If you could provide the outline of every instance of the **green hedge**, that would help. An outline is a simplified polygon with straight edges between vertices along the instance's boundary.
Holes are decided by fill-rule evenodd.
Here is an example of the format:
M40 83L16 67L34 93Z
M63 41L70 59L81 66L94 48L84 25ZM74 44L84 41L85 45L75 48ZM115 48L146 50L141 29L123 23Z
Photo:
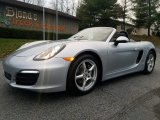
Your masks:
M0 38L5 38L20 39L27 39L42 40L43 38L43 32L41 31L36 31L26 30L18 29L4 28L0 28ZM47 32L46 33L46 39L48 40L52 40L56 38L56 34L55 33ZM70 37L72 35L70 34L59 34L59 39L65 39Z

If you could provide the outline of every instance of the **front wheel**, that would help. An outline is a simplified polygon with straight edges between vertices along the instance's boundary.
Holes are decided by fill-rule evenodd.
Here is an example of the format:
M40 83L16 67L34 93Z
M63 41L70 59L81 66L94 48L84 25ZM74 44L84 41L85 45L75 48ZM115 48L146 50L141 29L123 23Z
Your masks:
M82 94L86 94L92 91L100 77L100 68L99 61L94 57L90 55L84 55L82 56L77 58L70 67L68 75L67 86L67 90L71 93Z
M151 50L148 54L145 65L144 71L142 71L146 74L149 74L153 72L155 66L155 62L156 58L155 53L152 51Z

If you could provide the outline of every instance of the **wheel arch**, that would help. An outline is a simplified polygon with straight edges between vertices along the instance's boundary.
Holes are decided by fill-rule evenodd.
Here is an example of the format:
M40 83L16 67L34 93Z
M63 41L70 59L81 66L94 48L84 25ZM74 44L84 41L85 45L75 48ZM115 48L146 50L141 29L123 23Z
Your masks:
M156 50L152 48L152 49L149 50L152 51L154 53L155 57L156 60L157 57Z
M86 55L86 54L94 56L96 59L97 57L97 59L99 62L101 70L100 73L100 82L102 80L103 74L103 66L102 61L100 57L96 52L92 51L87 50L89 51L84 51L80 53L79 53L75 56L75 60L81 56ZM70 68L72 65L72 64L74 61L70 64L69 68L70 70ZM68 71L69 73L69 70Z
M147 55L144 67L144 70L142 72L145 74L151 74L154 69L154 66L152 71L150 71L148 69L147 63L149 56L149 54L152 52L155 56L155 62L156 60L156 50L154 48L150 48L152 49L149 49ZM154 65L155 65L155 64L154 63Z

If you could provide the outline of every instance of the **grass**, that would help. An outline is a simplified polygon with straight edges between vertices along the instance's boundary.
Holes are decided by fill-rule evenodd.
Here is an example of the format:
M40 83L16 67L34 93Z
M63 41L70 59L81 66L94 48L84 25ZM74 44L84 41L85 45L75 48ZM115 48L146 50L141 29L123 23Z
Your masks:
M17 49L22 45L28 42L33 42L34 40L18 39L6 39L0 38L0 58L4 58L5 57L9 54ZM156 47L160 47L160 37L152 36L153 37L141 36L132 35L131 38L137 41L149 41L153 43Z
M9 54L17 49L24 44L28 42L33 42L34 40L19 39L6 39L0 38L0 58L3 58Z
M149 37L147 36L146 36L132 35L131 38L137 41L148 41L152 42L155 46L160 48L160 37L154 36Z

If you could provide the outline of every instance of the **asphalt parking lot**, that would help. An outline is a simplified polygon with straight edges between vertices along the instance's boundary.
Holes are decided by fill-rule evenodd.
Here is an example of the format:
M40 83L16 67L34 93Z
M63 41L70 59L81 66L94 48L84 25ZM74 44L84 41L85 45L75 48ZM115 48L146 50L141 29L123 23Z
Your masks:
M160 120L160 51L158 49L156 66L153 74L149 75L145 75L138 73L129 75L104 82L97 86L95 90L91 93L87 95L83 96L71 96L65 93L66 92L58 93L42 94L26 91L11 88L7 84L3 79L2 74L3 72L1 62L0 63L0 120L73 120L81 120L85 119L90 120L90 119L97 120Z

